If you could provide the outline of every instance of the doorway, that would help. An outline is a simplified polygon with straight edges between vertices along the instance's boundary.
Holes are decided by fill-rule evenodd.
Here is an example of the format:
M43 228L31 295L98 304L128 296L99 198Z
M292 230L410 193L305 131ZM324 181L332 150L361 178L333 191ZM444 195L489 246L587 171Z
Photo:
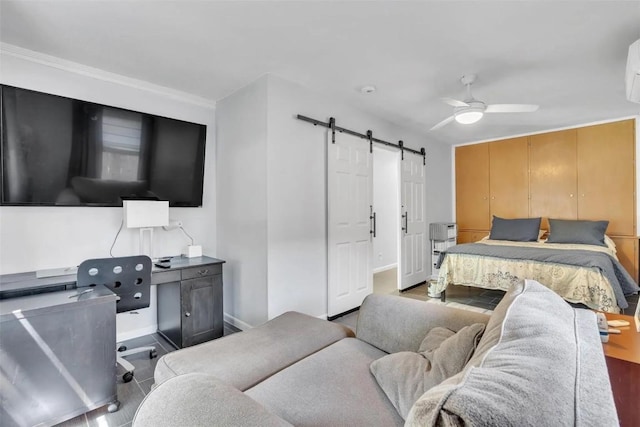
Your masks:
M373 146L372 142L366 143L360 135L340 134L336 138L330 131L327 135L327 265L328 275L327 298L327 315L331 319L360 306L365 297L374 292L374 273L386 273L378 275L381 293L398 292L426 281L426 228L424 199L425 177L424 152L398 151ZM374 191L379 192L378 199L374 204Z
M373 147L373 204L376 215L376 236L373 240L373 293L388 294L398 293L398 271L400 227L400 152L382 147Z

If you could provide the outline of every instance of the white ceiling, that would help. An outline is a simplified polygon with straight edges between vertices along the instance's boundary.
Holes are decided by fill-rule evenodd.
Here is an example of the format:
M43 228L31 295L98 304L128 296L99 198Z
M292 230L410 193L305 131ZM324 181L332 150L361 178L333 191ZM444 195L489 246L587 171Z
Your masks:
M423 132L430 142L462 143L545 130L640 114L640 105L627 102L624 91L624 73L628 46L640 37L640 1L288 1L0 1L0 41L217 101L268 72L330 95L391 121ZM429 128L452 113L452 108L438 100L443 96L464 99L464 89L458 80L464 73L478 73L473 95L487 103L528 103L541 105L536 113L487 115L476 125L451 124L430 133ZM368 96L358 92L362 85L375 85L379 91Z

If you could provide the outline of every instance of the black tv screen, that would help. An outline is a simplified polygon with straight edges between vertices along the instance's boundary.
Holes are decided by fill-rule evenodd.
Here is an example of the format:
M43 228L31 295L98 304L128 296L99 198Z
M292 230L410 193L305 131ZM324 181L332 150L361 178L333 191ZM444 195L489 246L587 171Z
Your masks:
M206 127L202 125L9 86L1 85L1 204L23 206L121 206L123 198L134 198L168 200L170 207L196 207L202 205Z

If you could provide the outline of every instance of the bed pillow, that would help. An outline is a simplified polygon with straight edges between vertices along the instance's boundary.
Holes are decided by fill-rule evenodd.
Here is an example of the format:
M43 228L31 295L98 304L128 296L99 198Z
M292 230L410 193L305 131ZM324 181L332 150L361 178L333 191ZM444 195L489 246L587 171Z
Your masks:
M492 226L489 238L493 240L523 241L528 242L536 242L539 236L541 217L533 218L506 219L495 216L493 216Z
M406 419L414 403L428 390L461 371L473 354L485 328L484 324L479 323L461 328L457 333L446 328L436 327L430 330L421 345L418 353L407 351L389 354L371 363L370 370L380 387L401 416Z
M549 218L550 229L550 233L546 243L589 244L590 245L607 246L605 242L605 234L609 221L568 220L554 219Z

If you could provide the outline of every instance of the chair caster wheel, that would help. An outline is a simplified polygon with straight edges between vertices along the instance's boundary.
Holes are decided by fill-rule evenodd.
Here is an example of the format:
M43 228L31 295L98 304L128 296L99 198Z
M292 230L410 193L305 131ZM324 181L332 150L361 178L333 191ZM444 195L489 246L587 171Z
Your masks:
M117 350L119 352L123 352L127 350L127 347L124 345L120 346Z
M120 406L120 402L117 400L108 404L107 411L110 413L117 412Z
M134 376L133 372L126 372L122 377L123 381L126 383L130 382L132 380Z
M157 352L154 348L154 350L150 350L149 354L149 358L152 359L157 357Z

